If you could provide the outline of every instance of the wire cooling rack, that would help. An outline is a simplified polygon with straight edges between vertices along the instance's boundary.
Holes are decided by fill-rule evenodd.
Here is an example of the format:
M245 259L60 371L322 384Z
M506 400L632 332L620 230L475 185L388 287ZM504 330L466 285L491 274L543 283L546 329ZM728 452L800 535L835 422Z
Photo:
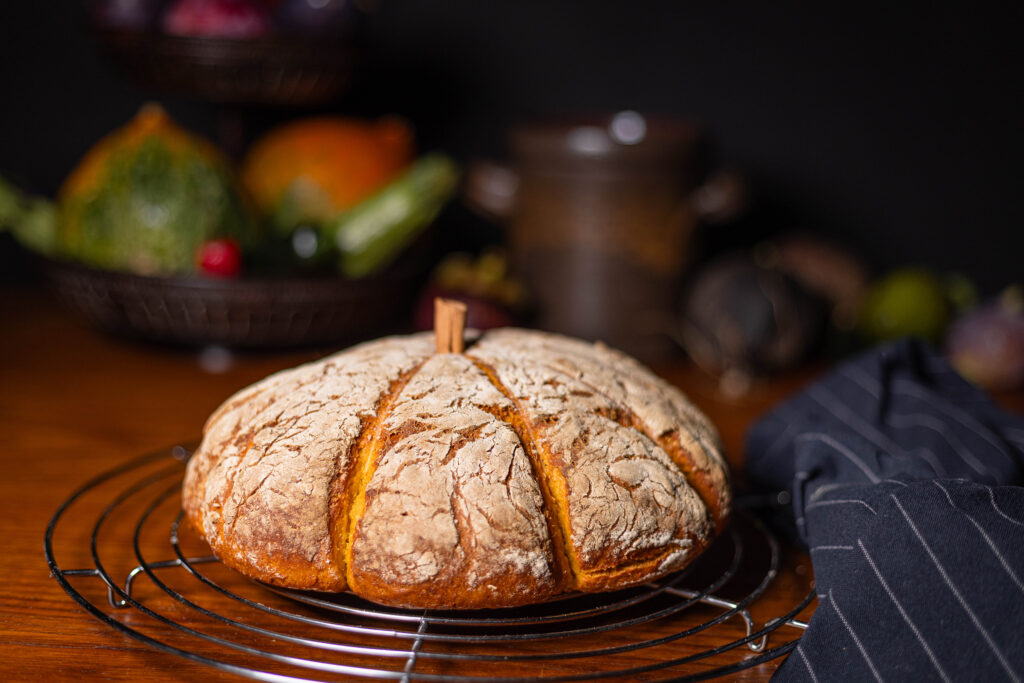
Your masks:
M48 525L44 548L52 575L73 600L103 623L154 648L225 671L264 681L328 681L357 679L478 682L616 680L696 681L727 675L783 656L794 648L806 623L795 618L813 601L813 590L786 612L755 621L758 602L777 578L783 558L778 540L754 516L738 513L731 527L699 560L683 571L636 588L599 595L576 594L527 608L468 611L404 610L379 606L348 594L332 595L278 589L252 582L221 565L181 517L179 492L188 450L180 446L131 460L88 481L61 505Z

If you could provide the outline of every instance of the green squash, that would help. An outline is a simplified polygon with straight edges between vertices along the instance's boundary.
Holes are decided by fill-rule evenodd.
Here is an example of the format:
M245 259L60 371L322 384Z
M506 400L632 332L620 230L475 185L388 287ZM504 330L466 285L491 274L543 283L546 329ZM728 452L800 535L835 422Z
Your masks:
M258 235L248 208L239 192L226 159L210 143L179 128L158 106L146 105L130 123L101 140L87 154L65 182L58 197L57 254L94 267L150 275L190 274L196 271L196 253L202 243L213 238L232 237L244 248L256 243Z

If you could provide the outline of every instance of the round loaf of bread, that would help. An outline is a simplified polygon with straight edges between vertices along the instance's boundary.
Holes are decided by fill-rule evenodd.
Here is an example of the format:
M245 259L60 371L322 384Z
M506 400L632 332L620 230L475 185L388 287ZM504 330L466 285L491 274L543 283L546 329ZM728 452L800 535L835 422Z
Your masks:
M188 464L183 493L184 512L223 563L254 579L281 587L337 592L347 590L377 603L414 608L495 608L539 602L568 591L606 591L643 583L684 567L705 549L728 516L731 494L715 428L681 393L629 357L604 346L540 332L502 328L478 336L463 353L436 353L430 333L376 340L274 375L234 395L207 420L202 443Z

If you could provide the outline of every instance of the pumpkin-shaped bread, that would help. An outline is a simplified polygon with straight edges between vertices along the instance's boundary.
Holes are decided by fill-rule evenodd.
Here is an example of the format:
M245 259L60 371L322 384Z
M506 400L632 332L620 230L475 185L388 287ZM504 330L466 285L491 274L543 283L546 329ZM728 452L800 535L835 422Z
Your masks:
M730 504L728 476L713 426L682 394L629 357L604 346L535 331L500 329L477 336L462 353L436 353L430 333L376 340L265 379L233 396L208 419L202 443L189 462L184 485L184 511L223 563L248 576L276 586L334 592L346 590L381 604L420 608L492 608L540 602L567 591L610 591L648 581L684 567L708 545L726 521Z

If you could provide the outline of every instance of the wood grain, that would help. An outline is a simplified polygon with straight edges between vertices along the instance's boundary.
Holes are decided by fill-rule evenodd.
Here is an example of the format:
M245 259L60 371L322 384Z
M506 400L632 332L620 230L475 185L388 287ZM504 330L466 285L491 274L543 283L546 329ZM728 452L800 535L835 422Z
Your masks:
M88 479L131 458L197 437L208 414L227 396L271 372L320 357L328 350L236 355L227 371L215 374L202 370L193 351L143 345L107 338L71 318L58 303L34 289L0 288L0 429L5 438L1 454L5 474L0 480L0 527L5 546L0 556L0 680L233 681L241 678L151 648L98 621L73 602L49 574L43 555L44 530L59 504ZM815 368L757 388L741 401L725 401L718 395L713 381L682 364L657 369L687 392L721 429L731 464L740 468L743 432L748 424L775 400L799 388L815 374ZM788 548L780 576L754 608L755 619L766 619L795 604L808 591L812 578L808 556ZM56 547L61 568L91 565L86 540L104 500L87 500L60 526ZM720 629L687 639L685 648L676 643L631 653L626 660L638 666L678 656L688 648L716 646L741 633L740 625L732 619ZM131 529L118 522L102 530L104 557L114 574L128 571L136 562L131 549ZM549 675L599 669L601 662L579 662L502 666L503 675ZM116 618L127 625L144 626L171 644L185 642L179 635L132 610L117 611ZM145 528L143 551L166 556L166 527ZM95 577L75 577L72 585L102 604L105 588ZM179 608L146 578L138 583L140 594L155 594L160 608L176 615ZM216 564L209 570L241 591L265 593ZM764 681L775 671L778 661L738 673L736 680ZM679 624L658 622L639 628L630 638L671 633ZM214 610L238 610L237 603L204 594L205 605ZM619 644L621 635L594 635L586 647ZM699 662L671 670L674 675L702 671L708 664ZM308 647L280 645L282 653L310 656ZM173 517L179 503L173 495L158 514ZM201 542L182 537L190 552L204 554ZM264 617L245 610L238 616L259 624ZM425 669L446 673L445 665L424 664ZM249 660L243 655L227 655L242 664ZM538 644L526 644L516 651L531 651Z

